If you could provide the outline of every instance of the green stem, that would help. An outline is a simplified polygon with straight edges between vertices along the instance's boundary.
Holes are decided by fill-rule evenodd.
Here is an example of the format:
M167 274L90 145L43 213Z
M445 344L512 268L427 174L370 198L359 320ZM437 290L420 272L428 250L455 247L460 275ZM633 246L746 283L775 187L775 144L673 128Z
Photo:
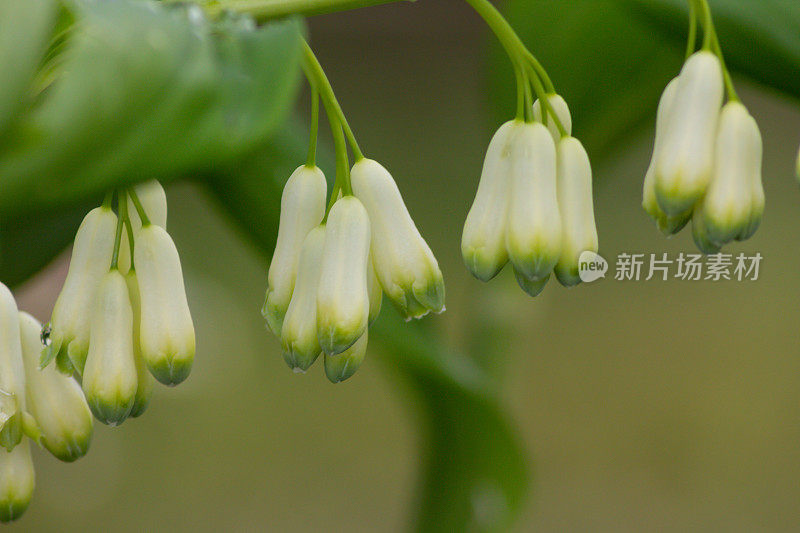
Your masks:
M703 26L704 32L703 49L714 53L718 58L720 62L723 74L728 100L738 102L740 100L734 86L721 49L714 25L712 15L707 0L693 0L703 14Z
M686 53L686 59L688 59L694 52L696 48L697 32L697 17L696 8L694 2L690 0L689 5L689 28Z
M526 104L525 99L526 81L524 77L524 73L520 66L515 61L513 65L515 75L517 90L517 103L516 120L524 120L526 115L526 109L525 111Z
M308 43L303 39L303 69L309 81L319 92L328 115L333 115L338 119L351 146L356 161L364 158L353 133L336 98L330 83L322 67L317 59Z
M341 126L332 115L328 114L333 138L336 157L336 177L327 208L322 223L326 223L330 211L337 200L340 191L345 195L352 195L352 190L349 175L349 164L344 135Z
M210 2L206 5L201 5L211 17L217 17L225 10L251 14L257 21L262 21L296 15L311 16L390 3L399 0L222 0L214 2ZM185 0L165 0L169 2L182 2Z
M541 106L542 118L543 123L546 124L548 115L552 118L561 136L564 137L568 136L566 129L561 120L556 113L550 102L548 95L554 93L546 91L541 81L534 70L532 65L528 65L528 68L531 75L530 79L536 93Z
M312 168L316 166L316 154L318 133L319 111L319 96L315 86L311 85L311 92L312 106L311 113L310 134L309 149L306 166Z
M128 210L127 199L119 205L119 217L123 220L128 238L130 255L130 271L134 271L134 238L131 220L130 219Z
M143 226L147 226L151 223L142 205L134 188L129 188L128 192L135 207Z
M525 118L524 116L526 122L533 122L533 98L531 90L531 84L525 71L523 69L522 73L524 80L524 98L525 102L524 106L525 110Z
M127 203L127 198L124 191L120 190L117 195L118 205L118 213L114 245L111 263L110 270L114 270L118 268L118 263L121 240L123 226L124 224L122 214L123 205Z
M113 201L113 198L114 190L107 192L104 197L104 199L102 203L102 207L106 209L110 209L112 205Z

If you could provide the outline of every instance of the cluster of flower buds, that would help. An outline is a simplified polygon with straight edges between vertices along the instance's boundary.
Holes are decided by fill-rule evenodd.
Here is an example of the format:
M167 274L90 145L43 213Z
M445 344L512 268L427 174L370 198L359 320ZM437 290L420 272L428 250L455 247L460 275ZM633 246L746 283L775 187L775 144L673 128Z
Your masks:
M104 423L113 426L120 424L127 418L141 415L147 407L154 386L153 377L165 385L173 386L185 380L191 370L195 349L195 333L186 297L180 261L175 245L166 230L166 197L160 183L153 181L132 188L129 194L119 191L117 214L111 209L111 200L87 213L76 235L67 277L55 304L49 326L49 344L42 353L41 367L45 367L53 358L61 372L79 375L87 402L95 416Z
M276 246L268 275L268 287L262 312L270 329L281 341L285 361L295 372L304 373L323 353L325 371L329 380L337 384L353 375L365 358L369 325L379 315L384 291L406 319L422 317L431 311L439 313L444 310L444 283L436 259L414 224L390 173L374 160L361 158L354 164L350 173L351 194L336 197L326 214L327 184L323 173L318 167L305 165L296 169L287 182L282 195L280 221Z
M725 243L749 239L760 225L765 201L761 172L762 156L762 141L758 125L738 98L726 70L710 17L710 12L705 9L706 47L689 55L679 75L669 83L663 93L658 106L653 154L644 182L642 206L663 233L669 236L676 234L691 220L694 242L703 253L717 253ZM690 53L694 44L694 33L690 32ZM728 102L722 105L727 87Z
M41 324L29 314L19 311L13 296L7 287L0 282L0 447L0 521L7 522L19 518L29 505L34 489L34 470L29 440L32 439L62 461L71 462L85 455L89 447L93 431L93 418L80 386L73 378L59 373L55 367L40 369L39 365L42 349Z
M467 217L462 236L461 249L466 266L476 278L486 282L496 276L510 259L519 286L533 297L544 289L552 271L562 285L569 287L579 283L579 257L583 251L597 252L598 240L594 217L592 194L592 172L588 156L582 144L571 135L571 116L565 100L557 94L548 94L550 116L544 112L539 99L533 104L532 120L514 119L502 125L492 138L487 151L476 197Z

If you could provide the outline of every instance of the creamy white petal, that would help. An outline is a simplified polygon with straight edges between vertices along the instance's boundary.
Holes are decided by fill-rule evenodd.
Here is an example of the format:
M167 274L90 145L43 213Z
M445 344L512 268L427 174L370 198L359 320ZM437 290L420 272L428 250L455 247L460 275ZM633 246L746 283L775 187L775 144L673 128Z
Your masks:
M567 104L563 97L557 94L549 94L547 97L550 104L560 121L566 131L566 135L570 136L572 133L572 118ZM555 143L559 142L562 136L555 122L549 114L547 115L546 122L543 122L542 115L541 102L537 99L533 105L533 117L537 122L542 122L546 125L552 136Z
M520 121L510 121L503 124L494 135L487 150L477 192L464 226L461 244L462 255L467 268L475 277L483 281L488 281L501 270L508 260L505 239L510 188L510 137Z
M369 297L367 285L367 264L369 259L370 229L368 214L360 201L355 196L345 196L334 204L328 216L319 285L317 295L317 313L318 335L322 351L328 354L337 354L347 349L362 335L368 324L369 312Z
M167 385L175 385L186 379L190 372L195 352L195 333L186 296L179 255L173 241L163 228L151 224L142 228L135 236L136 241L134 263L137 274L141 306L141 327L140 338L142 354L149 370L158 381Z
M725 244L740 236L748 230L753 212L755 188L753 184L757 176L760 183L761 159L761 137L757 125L744 106L738 102L730 102L724 106L721 114L717 136L714 173L703 201L703 212L705 228L708 236L714 243Z
M27 389L27 409L35 419L42 434L41 442L47 450L62 461L71 462L85 455L88 450L93 432L93 417L80 386L72 377L62 375L53 364L40 370L39 363L42 346L40 338L41 324L29 314L20 311L19 319Z
M150 222L167 230L167 201L165 192L162 185L156 180L150 180L136 185L134 189ZM124 275L130 270L130 248L127 231L123 231L122 236L118 262L118 268ZM134 235L142 226L140 218L130 195L127 196L127 208Z
M8 522L18 519L26 510L33 495L35 484L35 476L29 441L26 437L10 452L0 448L0 522Z
M0 404L0 453L18 446L22 438L22 413L26 407L26 386L17 306L14 297L10 291L4 284L0 283L0 395L3 400Z
M137 387L137 379L132 340L133 316L125 277L116 268L105 275L98 288L92 316L90 345L82 380L82 387L88 404L93 413L101 422L114 426L123 422L128 416L134 403Z
M82 373L89 346L90 323L96 292L100 281L109 269L113 252L117 217L110 208L98 207L88 213L81 224L75 238L68 273L53 310L51 321L51 341L56 350L66 351L75 368Z
M658 204L667 215L676 216L686 212L703 196L713 171L715 137L723 94L723 82L721 66L716 56L709 52L702 51L694 54L686 62L681 72L673 103L664 127L663 144L656 157L655 174L655 187Z
M506 238L506 245L509 258L517 270L529 280L538 280L544 278L552 271L560 256L562 236L562 226L556 190L556 149L550 133L541 123L526 124L519 122L510 141L510 197Z
M388 171L374 160L361 159L352 167L351 180L354 193L363 204L369 216L371 235L371 256L377 277L384 291L406 318L418 318L430 312L441 312L444 307L444 282L438 263L429 247L420 234L409 213L394 180Z
M598 238L594 215L592 191L592 172L589 158L582 144L575 137L565 137L557 144L557 195L562 224L561 256L554 270L559 281L565 286L572 286L580 283L578 264L581 253L588 250L596 253L598 249Z
M297 273L300 251L305 238L312 229L319 225L325 215L327 185L323 172L317 167L304 166L297 167L288 180L282 192L280 219L276 247L270 265L268 276L268 287L262 313L273 333L280 336L282 321L290 302Z
M317 292L319 285L322 256L325 242L326 226L322 225L310 230L302 245L294 290L282 324L281 338L285 360L290 367L297 372L305 372L314 362L321 353L321 349L317 334Z

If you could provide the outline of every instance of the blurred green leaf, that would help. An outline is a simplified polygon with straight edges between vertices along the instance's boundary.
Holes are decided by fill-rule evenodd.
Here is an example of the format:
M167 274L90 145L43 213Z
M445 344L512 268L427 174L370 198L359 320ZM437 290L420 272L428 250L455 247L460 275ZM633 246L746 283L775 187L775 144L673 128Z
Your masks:
M47 48L48 40L56 14L56 4L49 0L0 1L0 70L3 74L3 80L0 84L0 138L14 118L24 110L28 101L26 97L40 61Z
M422 453L423 464L415 527L419 531L506 531L521 509L529 482L523 450L515 429L503 413L493 379L469 357L447 350L425 326L431 319L406 324L390 306L386 307L373 327L370 342L381 344L385 358L381 361L414 392L426 433ZM270 143L247 159L222 169L206 180L216 197L239 226L267 256L274 248L280 209L281 190L291 172L305 161L307 145L305 133L296 122L279 131ZM323 150L320 166L332 169L330 155Z
M709 0L722 48L730 68L771 87L800 99L800 7L800 2L793 0ZM678 43L686 39L685 20L689 13L686 0L619 0L620 4L643 16L642 18L659 26Z
M661 92L666 84L680 69L683 48L663 34L654 34L649 24L631 15L629 9L616 2L605 0L575 0L557 3L557 9L551 0L509 0L501 5L508 20L531 51L544 65L554 82L556 89L568 101L573 117L575 135L585 144L592 157L598 157L610 150L634 128L653 116ZM513 117L515 102L514 76L508 58L492 35L490 82L499 121Z
M70 4L77 22L64 51L59 75L42 96L37 108L22 118L8 134L15 142L5 145L0 157L0 222L32 210L67 204L102 192L114 186L148 178L165 179L195 171L241 156L263 142L287 114L299 80L299 21L287 20L256 28L250 17L230 15L216 22L208 22L194 6L163 6L154 2L138 1L94 2L74 0Z

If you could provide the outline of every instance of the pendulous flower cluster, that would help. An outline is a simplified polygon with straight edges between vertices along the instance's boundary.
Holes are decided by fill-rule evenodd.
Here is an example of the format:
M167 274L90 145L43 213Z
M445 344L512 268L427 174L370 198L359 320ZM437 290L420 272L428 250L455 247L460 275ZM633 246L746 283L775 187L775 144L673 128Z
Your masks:
M466 266L475 277L483 281L491 280L510 260L520 287L532 297L542 292L553 271L562 285L569 287L580 283L578 272L580 254L585 251L598 252L598 240L594 217L592 194L592 173L588 156L581 142L571 135L571 116L565 100L557 94L548 94L545 109L549 109L549 117L538 99L532 106L531 120L515 119L505 123L497 130L488 147L476 196L466 220L462 236L461 249Z
M281 341L285 361L295 372L305 373L322 353L326 375L331 382L338 383L353 375L365 358L369 325L379 315L384 291L406 319L419 318L432 311L438 313L444 311L444 283L436 259L414 224L390 173L376 161L362 157L353 166L349 174L352 193L340 197L335 188L333 201L326 214L327 184L323 173L318 167L305 165L296 169L287 182L282 195L280 222L275 250L268 274L268 287L262 312L270 329Z
M653 154L644 182L642 206L663 233L669 236L677 233L691 220L694 240L699 249L706 254L716 253L727 243L749 239L758 229L763 215L765 200L761 174L762 158L762 140L758 125L737 96L724 62L707 5L703 3L703 20L706 34L703 49L693 52L695 42L693 12L687 57L680 74L666 86L658 106ZM727 103L722 104L727 92Z
M34 467L30 447L30 438L64 462L75 461L87 453L93 432L93 418L80 386L73 378L59 373L54 366L40 370L39 364L42 347L41 336L41 324L29 314L19 311L11 291L0 282L0 447L0 523L15 520L24 513L32 497L35 483Z
M42 368L54 358L60 371L80 376L86 399L94 415L103 423L113 426L120 424L127 418L141 415L148 405L154 384L153 378L168 386L176 385L186 379L191 369L195 351L195 333L186 297L180 261L175 245L166 230L166 197L160 183L153 181L117 193L118 209L116 214L111 207L111 198L87 214L77 233L66 280L55 304L49 326L49 344L42 353Z

